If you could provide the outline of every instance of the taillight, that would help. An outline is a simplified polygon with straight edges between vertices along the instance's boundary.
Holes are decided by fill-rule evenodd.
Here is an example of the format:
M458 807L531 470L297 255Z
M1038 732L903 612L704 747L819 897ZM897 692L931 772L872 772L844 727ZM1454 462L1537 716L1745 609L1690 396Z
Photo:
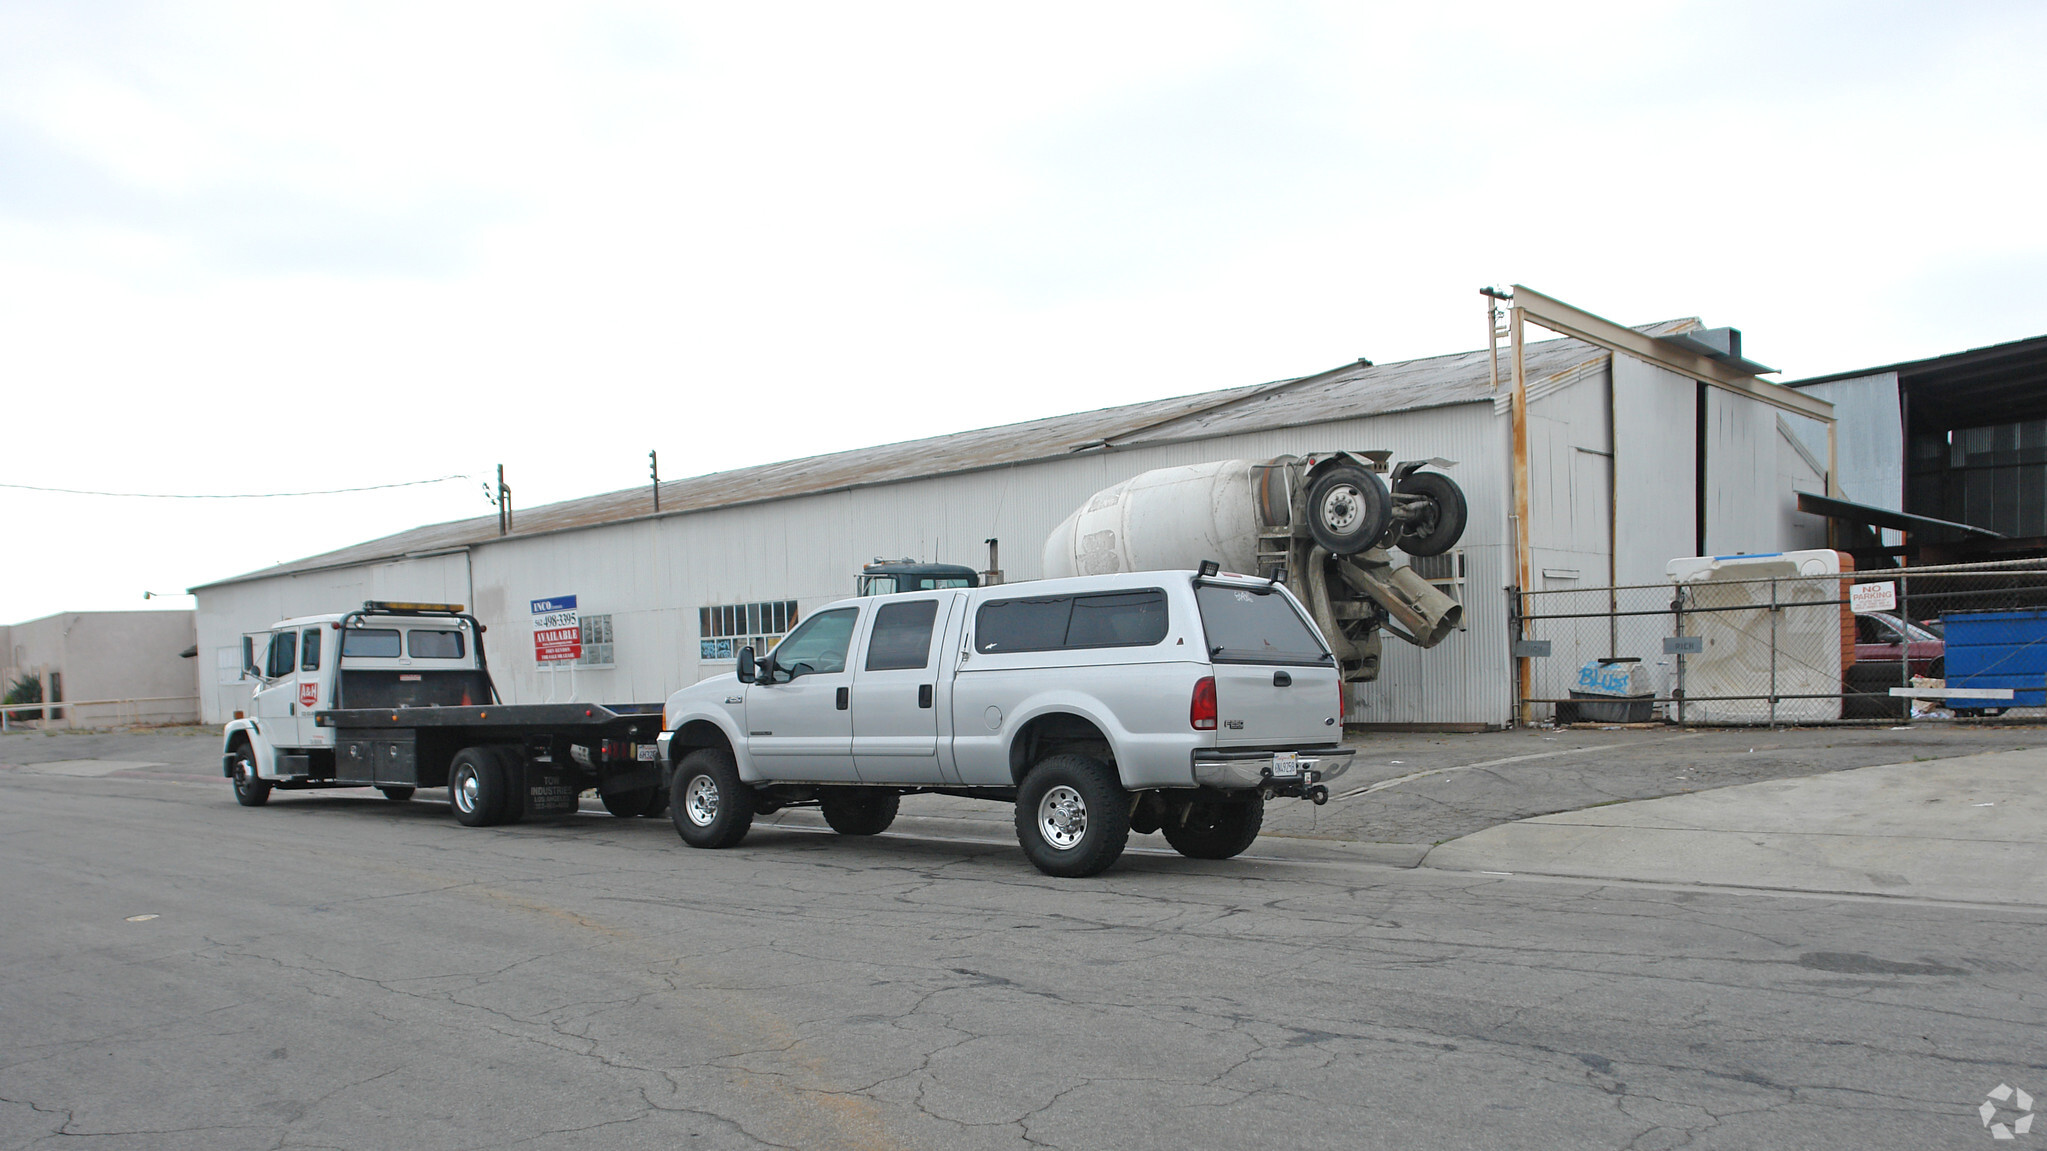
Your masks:
M1216 684L1213 676L1201 678L1194 686L1190 703L1190 724L1194 730L1213 731L1217 726L1217 707Z
M626 758L625 741L613 739L601 740L599 751L602 758L609 760L620 760Z
M1340 678L1337 686L1338 720L1339 728L1347 722L1347 702L1346 693Z

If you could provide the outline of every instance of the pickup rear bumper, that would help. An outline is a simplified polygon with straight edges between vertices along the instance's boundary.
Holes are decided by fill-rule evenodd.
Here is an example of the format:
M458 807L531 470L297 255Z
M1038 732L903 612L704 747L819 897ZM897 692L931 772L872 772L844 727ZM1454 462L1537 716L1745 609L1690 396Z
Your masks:
M1248 750L1196 749L1193 754L1193 776L1198 785L1227 790L1240 790L1270 786L1284 793L1293 793L1296 787L1307 788L1333 780L1347 771L1355 754L1355 749L1339 748L1297 752L1298 776L1284 776L1275 774L1275 753L1270 750Z

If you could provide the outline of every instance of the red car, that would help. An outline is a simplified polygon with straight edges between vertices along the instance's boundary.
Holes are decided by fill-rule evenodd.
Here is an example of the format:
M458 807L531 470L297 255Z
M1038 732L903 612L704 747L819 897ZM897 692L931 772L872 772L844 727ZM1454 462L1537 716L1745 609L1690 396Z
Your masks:
M1909 623L1893 613L1872 612L1855 615L1856 631L1855 660L1858 664L1889 663L1894 665L1902 659L1909 659L1912 674L1937 678L1943 678L1945 644L1938 621Z

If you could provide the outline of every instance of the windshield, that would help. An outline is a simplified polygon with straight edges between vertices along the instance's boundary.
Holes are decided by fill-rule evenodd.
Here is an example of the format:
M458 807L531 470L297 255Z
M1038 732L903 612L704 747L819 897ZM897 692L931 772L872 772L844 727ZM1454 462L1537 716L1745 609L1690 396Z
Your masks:
M1209 657L1216 662L1239 662L1325 664L1331 661L1329 653L1290 601L1278 591L1203 584L1196 587L1196 596L1207 639Z

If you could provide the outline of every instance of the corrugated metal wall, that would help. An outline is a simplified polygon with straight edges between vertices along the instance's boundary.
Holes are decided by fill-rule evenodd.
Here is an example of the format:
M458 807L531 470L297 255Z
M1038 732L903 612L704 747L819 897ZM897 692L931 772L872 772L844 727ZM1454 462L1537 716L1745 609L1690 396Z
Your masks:
M1696 382L1625 355L1613 356L1612 392L1615 462L1615 583L1635 585L1663 582L1670 558L1695 554Z
M1776 492L1779 436L1775 409L1763 402L1716 388L1706 388L1706 451L1705 550L1705 555L1754 554L1782 550L1780 505L1785 497Z
M1904 464L1903 421L1896 372L1882 373L1802 387L1799 391L1833 403L1838 424L1836 449L1839 485L1846 500L1895 511L1904 511ZM1793 428L1804 444L1824 464L1827 458L1826 428L1820 422L1793 418Z

